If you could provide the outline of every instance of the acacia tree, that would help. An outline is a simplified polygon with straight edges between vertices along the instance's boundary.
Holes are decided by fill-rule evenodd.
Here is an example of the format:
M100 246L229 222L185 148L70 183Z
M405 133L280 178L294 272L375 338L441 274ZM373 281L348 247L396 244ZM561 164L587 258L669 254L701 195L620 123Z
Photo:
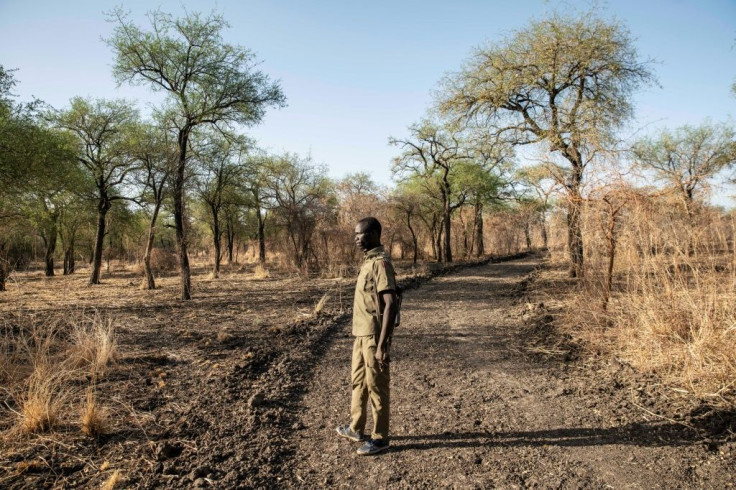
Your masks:
M276 168L275 162L277 159L259 152L253 152L247 156L246 172L244 182L244 189L247 196L246 203L253 211L256 218L257 226L258 256L259 264L264 265L266 260L266 241L265 228L272 202L269 202L268 196L271 194L268 190L268 184L271 178L270 171Z
M401 219L398 221L404 221L411 235L413 254L412 263L416 265L418 258L418 235L416 227L412 220L420 216L422 196L421 190L408 181L398 186L390 200L391 206L395 213L399 215Z
M267 199L273 203L274 210L286 231L293 250L293 257L295 265L300 268L306 265L312 251L312 238L317 225L330 215L336 203L334 198L332 182L326 177L326 168L312 164L311 158L303 158L293 154L286 154L272 161L268 173L270 177L267 186Z
M173 170L175 159L175 144L172 140L169 132L159 125L143 124L138 126L135 136L135 141L132 148L132 154L139 163L138 169L135 175L135 180L141 191L141 205L150 207L150 217L148 226L146 243L143 260L144 270L143 288L151 290L156 288L154 275L151 266L151 260L156 231L157 220L166 195Z
M583 276L583 246L580 217L582 199L581 190L585 169L598 152L611 144L616 130L632 116L631 94L641 85L653 81L647 63L640 61L627 29L619 22L603 20L590 13L573 17L557 15L535 22L499 43L477 50L459 73L446 78L439 104L441 113L450 114L470 124L485 127L493 135L515 145L543 144L564 159L569 165L566 186L568 197L568 242L572 277Z
M519 169L516 174L516 180L523 186L532 193L539 206L539 218L544 249L548 249L547 211L550 207L550 202L553 194L560 190L560 185L553 177L546 165L540 164Z
M402 177L419 176L430 187L435 186L439 194L443 211L442 218L442 228L444 235L444 262L453 262L451 246L451 218L454 211L464 204L464 195L459 199L453 202L452 174L456 171L460 163L470 158L466 149L463 145L459 131L451 126L444 127L437 123L425 119L422 123L409 126L410 137L406 139L389 138L389 144L399 147L403 152L394 162L393 173Z
M207 207L209 215L208 224L213 237L214 255L214 262L212 277L216 279L219 275L222 253L221 241L223 230L222 226L224 210L228 203L228 199L236 195L233 191L242 185L245 172L245 153L249 143L243 138L226 137L213 133L208 135L206 142L195 150L198 170L196 173L195 184L198 196Z
M653 171L657 179L666 183L679 194L690 227L694 227L695 217L695 197L718 172L736 163L736 133L733 128L724 124L712 124L707 122L699 126L684 126L672 131L666 129L659 132L655 137L645 138L635 144L633 150L636 160L641 167ZM692 253L692 242L689 249Z
M123 184L134 169L134 160L130 153L130 138L138 117L137 111L125 100L110 101L99 99L93 101L77 97L72 99L69 109L55 113L52 118L59 127L68 130L79 139L78 161L90 180L94 181L95 191L92 197L96 203L97 211L97 222L91 274L89 284L99 284L102 259L103 244L106 232L106 216L115 201L127 199L123 192Z
M116 9L109 16L116 25L113 34L107 41L115 53L114 74L119 83L145 84L167 93L167 107L172 115L170 121L177 140L177 162L173 177L174 220L176 229L181 282L181 300L191 299L191 284L185 225L184 188L188 160L189 140L193 130L202 125L252 125L260 122L269 106L283 106L285 99L278 83L271 82L266 74L256 69L257 64L254 54L245 48L225 43L221 33L228 25L223 16L215 13L205 16L192 12L179 19L157 10L148 14L151 30L145 31L133 24L122 9Z

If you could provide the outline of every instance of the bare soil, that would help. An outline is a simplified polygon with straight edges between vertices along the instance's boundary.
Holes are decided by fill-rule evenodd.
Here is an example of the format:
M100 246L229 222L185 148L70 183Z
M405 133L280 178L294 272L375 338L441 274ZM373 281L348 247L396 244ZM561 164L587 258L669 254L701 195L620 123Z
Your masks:
M428 280L401 268L400 278L412 287L405 294L401 328L396 332L392 354L392 448L377 457L358 457L356 444L338 437L334 427L347 422L349 403L350 316L353 279L314 279L280 276L258 281L244 273L224 274L220 280L195 281L194 301L183 303L176 300L176 278L164 278L158 291L140 291L134 275L118 274L94 288L83 286L84 278L30 278L4 295L0 311L30 311L38 315L93 306L117 319L121 355L116 366L97 388L117 416L110 435L90 440L71 424L49 434L4 438L0 452L0 488L97 488L117 469L130 488L368 487L373 488L727 488L736 482L736 442L733 436L733 414L697 409L685 411L667 402L655 380L642 378L625 366L601 362L593 365L573 355L540 355L539 337L549 335L538 315L529 315L528 296L541 257L531 256L510 261L463 267ZM313 307L326 291L332 295L323 314L314 316ZM0 408L0 428L12 425L12 411Z

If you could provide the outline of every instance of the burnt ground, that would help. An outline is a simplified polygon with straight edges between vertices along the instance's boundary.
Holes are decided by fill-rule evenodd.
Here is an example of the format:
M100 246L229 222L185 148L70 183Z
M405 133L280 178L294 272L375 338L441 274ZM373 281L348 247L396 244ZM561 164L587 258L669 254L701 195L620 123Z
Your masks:
M510 261L462 268L430 280L403 278L417 287L406 291L401 326L396 332L392 354L392 435L390 451L371 458L355 455L356 444L338 437L333 427L347 422L349 402L349 312L351 279L305 281L287 277L255 281L235 274L216 281L200 282L193 302L178 303L172 284L154 292L136 291L132 280L123 295L111 279L100 289L82 289L70 283L64 307L103 305L119 320L120 357L115 368L97 387L116 417L110 434L97 440L86 438L71 424L50 434L5 438L0 456L0 488L97 487L119 469L128 488L368 487L413 488L727 488L736 482L736 453L731 414L704 410L684 412L671 408L653 380L642 379L625 366L602 363L594 367L569 357L539 355L536 327L528 315L525 290L542 258L531 256ZM1 308L34 308L35 315L62 305L20 292ZM314 316L311 309L324 292L332 292L325 314Z

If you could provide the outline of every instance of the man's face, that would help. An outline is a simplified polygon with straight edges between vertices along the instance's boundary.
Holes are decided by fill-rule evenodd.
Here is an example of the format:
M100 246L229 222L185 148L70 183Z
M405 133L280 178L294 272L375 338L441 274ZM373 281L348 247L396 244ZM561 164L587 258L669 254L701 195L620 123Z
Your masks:
M374 233L367 231L368 226L364 223L359 223L355 229L355 235L354 240L357 247L361 250L365 252L372 249L376 246L374 238Z

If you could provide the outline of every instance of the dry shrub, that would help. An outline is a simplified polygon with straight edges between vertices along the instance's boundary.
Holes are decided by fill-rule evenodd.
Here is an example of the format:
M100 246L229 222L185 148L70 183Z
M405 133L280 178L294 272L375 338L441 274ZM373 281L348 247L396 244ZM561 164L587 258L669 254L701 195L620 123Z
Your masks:
M98 437L108 433L110 422L108 410L98 403L93 386L87 389L85 404L82 411L80 423L82 432L91 437Z
M151 269L154 273L167 272L173 271L177 269L178 263L175 253L165 249L157 248L152 248L150 263ZM144 274L144 266L142 261L135 266L135 272L140 275Z
M117 348L114 325L112 318L105 318L97 314L91 320L84 317L71 325L71 339L72 343L70 359L74 367L90 366L93 373L100 374L104 373L108 366L114 360Z
M270 273L269 272L262 264L257 264L254 270L253 278L259 280L266 279L270 277Z
M588 211L584 225L586 244L586 277L565 307L567 312L562 321L564 331L593 350L620 358L641 371L653 373L682 393L725 406L736 407L736 308L736 272L734 259L732 222L714 210L700 209L697 223L689 223L670 199L641 198L627 204L616 229L616 249L613 286L610 301L606 307L604 278L609 255L603 232L607 216Z
M124 484L124 480L122 474L120 470L115 470L106 481L102 484L102 490L113 490L119 488Z

